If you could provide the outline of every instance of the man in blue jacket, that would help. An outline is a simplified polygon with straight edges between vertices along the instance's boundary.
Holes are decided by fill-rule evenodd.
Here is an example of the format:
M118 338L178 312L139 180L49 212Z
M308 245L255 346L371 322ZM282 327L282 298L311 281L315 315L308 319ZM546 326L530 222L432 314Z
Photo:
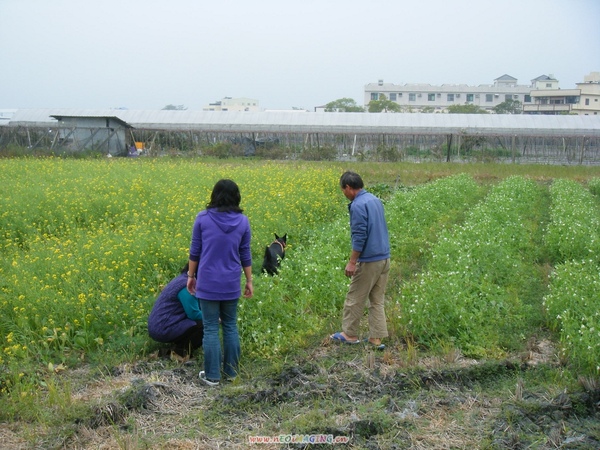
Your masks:
M384 349L381 339L388 336L384 306L385 300L384 296L390 268L390 243L383 205L377 197L365 190L362 178L356 173L347 170L340 178L340 186L344 195L350 200L349 208L352 250L344 274L352 279L349 288L344 305L342 323L342 331L329 336L334 341L349 344L360 343L359 332L360 321L368 301L368 316L369 336L367 341L377 349Z

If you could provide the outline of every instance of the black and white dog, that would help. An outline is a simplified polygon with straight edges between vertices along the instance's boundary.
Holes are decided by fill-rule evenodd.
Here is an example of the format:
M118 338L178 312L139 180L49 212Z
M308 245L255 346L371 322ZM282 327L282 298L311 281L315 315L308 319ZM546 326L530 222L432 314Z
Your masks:
M286 243L287 239L287 233L280 237L275 233L275 240L270 245L266 247L262 267L262 273L266 272L270 275L274 275L278 273L278 269L282 260L285 256Z

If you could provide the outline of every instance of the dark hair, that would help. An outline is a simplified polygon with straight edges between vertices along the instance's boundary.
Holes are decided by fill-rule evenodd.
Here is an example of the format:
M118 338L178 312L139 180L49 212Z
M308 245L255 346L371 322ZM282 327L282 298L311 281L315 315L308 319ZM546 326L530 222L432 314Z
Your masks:
M236 183L229 179L220 179L215 185L212 192L210 201L206 207L209 208L215 208L220 212L229 212L229 211L241 213L243 211L239 206L241 199L241 195L238 187Z
M364 184L362 178L356 173L351 171L347 171L343 173L340 179L340 186L342 189L349 185L353 189L360 189L364 188Z

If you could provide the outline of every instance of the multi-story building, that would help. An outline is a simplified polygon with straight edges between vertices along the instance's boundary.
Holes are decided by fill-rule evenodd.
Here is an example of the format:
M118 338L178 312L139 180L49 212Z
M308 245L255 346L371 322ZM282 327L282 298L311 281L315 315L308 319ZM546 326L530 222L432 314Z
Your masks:
M225 97L220 101L213 103L211 103L207 106L203 107L203 111L227 111L238 112L242 111L251 112L260 112L259 101L255 99L245 98L237 98Z
M600 72L591 72L590 74L584 77L584 83L576 83L581 92L580 95L580 102L574 107L572 111L580 115L600 115Z
M541 89L531 92L532 104L524 105L524 114L540 114L549 115L566 114L589 115L600 115L600 72L592 72L584 77L584 81L580 83L576 83L577 89Z
M535 84L544 80L544 85L549 84L558 87L558 81L550 77L542 76L534 79L530 85L519 85L516 78L506 74L494 80L493 85L481 85L477 86L446 84L435 86L428 84L408 84L400 85L385 83L381 80L377 83L366 84L364 102L366 108L371 100L379 100L383 94L388 100L398 103L405 112L445 112L448 107L452 105L472 104L486 110L491 110L499 104L507 100L516 100L525 105L531 103L531 91Z
M567 114L571 112L573 106L579 102L580 94L580 89L556 89L552 90L544 89L540 89L531 92L532 104L523 105L523 114L537 114L548 115Z

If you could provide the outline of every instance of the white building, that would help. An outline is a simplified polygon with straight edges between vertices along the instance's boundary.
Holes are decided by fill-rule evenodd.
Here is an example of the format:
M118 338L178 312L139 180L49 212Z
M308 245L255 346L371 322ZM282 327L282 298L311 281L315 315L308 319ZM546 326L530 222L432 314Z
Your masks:
M581 92L580 97L580 101L573 109L574 112L580 115L600 115L600 72L591 72L590 74L584 77L584 83L576 83Z
M523 113L528 114L557 115L562 114L595 115L600 115L600 72L592 72L584 77L584 81L580 83L576 83L577 87L574 89L560 89L548 85L547 83L541 82L537 90L531 91L532 103L524 106Z
M256 112L260 111L259 105L259 101L255 99L245 98L237 98L225 97L220 101L212 103L207 106L203 107L203 111L217 111L246 112Z
M438 86L427 84L408 84L400 85L385 83L381 80L377 83L370 83L365 86L364 104L367 108L370 101L380 99L383 94L386 98L397 103L407 112L445 112L449 106L454 105L472 104L486 110L491 110L499 104L507 100L516 100L524 104L531 103L530 95L535 81L545 76L532 80L532 84L526 85L519 85L517 79L506 74L494 80L492 85L471 86L464 84L445 84Z

